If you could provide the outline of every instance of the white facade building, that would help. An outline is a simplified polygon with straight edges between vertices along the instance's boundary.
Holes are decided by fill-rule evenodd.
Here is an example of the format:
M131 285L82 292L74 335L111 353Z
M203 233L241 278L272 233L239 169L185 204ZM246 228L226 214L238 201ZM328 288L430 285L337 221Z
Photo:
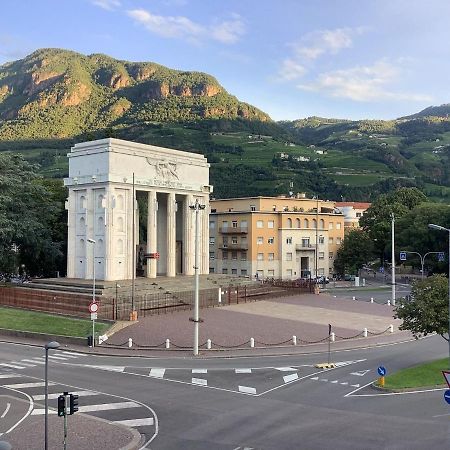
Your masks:
M203 155L196 154L116 139L110 138L76 144L69 154L69 176L64 181L70 192L66 206L68 210L68 251L67 278L92 279L95 263L95 278L101 280L121 280L133 278L133 269L139 275L153 278L158 275L173 276L179 274L194 275L195 214L189 207L195 204L196 199L207 207L200 212L200 274L208 274L209 236L209 195L213 188L209 184L209 165ZM140 216L138 206L138 196L143 207ZM139 240L140 228L147 231ZM144 221L144 227L139 227L139 220ZM88 242L94 239L95 245Z

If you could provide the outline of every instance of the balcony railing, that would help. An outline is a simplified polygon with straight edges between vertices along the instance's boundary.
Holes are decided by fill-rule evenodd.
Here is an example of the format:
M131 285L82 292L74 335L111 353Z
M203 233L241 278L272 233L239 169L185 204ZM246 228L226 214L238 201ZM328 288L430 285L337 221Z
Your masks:
M296 251L315 251L315 245L309 244L296 244Z
M247 234L248 232L248 227L220 227L219 230L220 233L227 234Z
M229 243L227 244L219 244L219 248L223 250L248 250L248 245L247 243L237 244L233 244Z

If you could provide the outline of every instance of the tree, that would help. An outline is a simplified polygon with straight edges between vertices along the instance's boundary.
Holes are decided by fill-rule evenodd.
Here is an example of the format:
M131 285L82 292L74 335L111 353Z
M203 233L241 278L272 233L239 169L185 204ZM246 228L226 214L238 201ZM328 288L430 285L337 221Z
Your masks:
M356 274L363 266L373 258L374 248L373 242L366 231L359 229L351 231L346 235L342 244L338 251L334 265L337 272L341 275L348 273Z
M426 197L418 188L401 188L391 193L380 195L377 199L368 209L361 219L360 223L363 229L368 232L370 237L374 242L376 251L380 259L380 263L384 258L384 254L391 240L391 216L393 213L396 220L406 215L412 209L421 203L426 201Z
M65 229L64 208L64 191L61 182L54 182L59 184L59 189L51 189L49 184L45 184L36 174L37 168L27 162L19 155L0 154L0 272L14 273L20 265L25 264L25 270L29 273L37 275L48 275L62 265L64 260L64 254L63 250Z
M402 330L409 330L417 338L433 333L437 333L446 340L449 339L444 335L448 333L448 280L443 274L438 274L421 281L414 283L409 298L400 299L395 310L394 317L404 320L399 328Z

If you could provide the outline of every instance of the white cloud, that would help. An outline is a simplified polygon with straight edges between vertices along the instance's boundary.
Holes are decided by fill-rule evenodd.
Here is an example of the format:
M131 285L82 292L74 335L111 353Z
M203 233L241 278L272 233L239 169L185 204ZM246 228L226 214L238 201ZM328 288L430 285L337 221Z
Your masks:
M300 78L306 73L306 69L301 65L292 59L285 59L282 64L281 69L280 67L278 79L289 81L295 80Z
M118 0L92 0L92 3L96 6L103 8L103 9L111 11L121 6L121 2Z
M196 41L209 38L227 44L232 44L238 41L241 36L245 33L245 27L243 22L239 16L233 15L231 19L206 26L192 21L186 17L182 16L166 16L156 15L144 9L127 10L127 14L137 22L142 25L149 31L160 36L168 38L187 38Z
M317 59L320 56L329 53L334 54L338 53L341 49L352 47L354 36L359 35L365 32L367 28L361 27L355 28L340 28L332 30L322 30L313 32L308 34L298 41L298 42L291 44L295 54L299 58L305 58L311 60Z
M365 102L381 100L398 100L421 101L431 101L430 96L418 94L412 94L393 90L390 86L396 82L400 75L400 68L384 60L375 63L371 66L357 66L352 68L333 71L320 74L315 82L300 84L297 87L303 90L320 92L333 97L346 98L356 101Z

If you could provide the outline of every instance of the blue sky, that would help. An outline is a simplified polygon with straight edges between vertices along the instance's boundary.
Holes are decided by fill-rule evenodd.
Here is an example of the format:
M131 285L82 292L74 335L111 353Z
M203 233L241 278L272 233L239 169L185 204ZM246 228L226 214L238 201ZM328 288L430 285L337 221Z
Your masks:
M54 47L69 49L85 54L104 53L119 59L134 61L153 61L175 69L203 71L215 76L228 92L268 113L275 120L289 120L316 115L326 117L358 119L370 118L391 119L416 112L425 107L450 102L450 84L448 80L450 61L450 1L444 0L134 0L2 0L0 20L0 64L21 58L39 48Z

